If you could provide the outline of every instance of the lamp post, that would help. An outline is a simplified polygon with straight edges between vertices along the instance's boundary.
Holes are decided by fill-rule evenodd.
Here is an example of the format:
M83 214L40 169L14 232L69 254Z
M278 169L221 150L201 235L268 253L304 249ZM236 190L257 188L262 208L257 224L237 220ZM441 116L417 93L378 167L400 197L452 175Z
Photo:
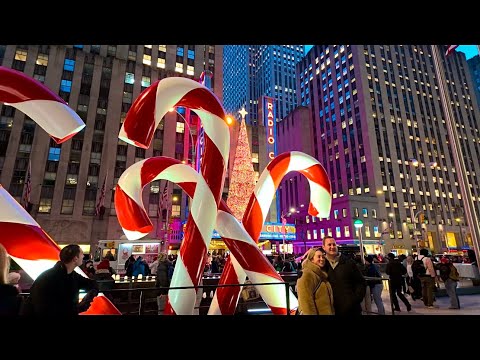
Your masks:
M282 250L283 255L283 259L285 262L286 254L285 256L286 250L285 248L286 244L286 224L287 222L286 217L289 216L296 211L296 209L292 207L288 213L284 212L282 212L281 217L282 226L283 244L282 243L283 252Z
M364 225L362 220L360 219L356 219L353 224L356 229L358 230L359 234L359 240L360 252L363 265L364 263L365 265L365 256L363 248L362 230L363 225Z

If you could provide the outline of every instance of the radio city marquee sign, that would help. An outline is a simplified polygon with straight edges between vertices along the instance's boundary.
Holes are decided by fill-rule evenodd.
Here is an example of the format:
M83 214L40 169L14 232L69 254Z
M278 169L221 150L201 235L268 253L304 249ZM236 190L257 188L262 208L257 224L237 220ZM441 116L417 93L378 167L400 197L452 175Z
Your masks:
M262 228L259 240L283 240L282 223L265 223ZM294 225L290 225L286 224L285 227L285 240L296 240L296 229ZM217 239L221 238L217 231L215 229L212 236L213 239Z
M267 143L266 147L268 156L271 161L276 155L276 124L275 117L276 119L275 99L270 97L263 97L263 102L264 126L266 127Z

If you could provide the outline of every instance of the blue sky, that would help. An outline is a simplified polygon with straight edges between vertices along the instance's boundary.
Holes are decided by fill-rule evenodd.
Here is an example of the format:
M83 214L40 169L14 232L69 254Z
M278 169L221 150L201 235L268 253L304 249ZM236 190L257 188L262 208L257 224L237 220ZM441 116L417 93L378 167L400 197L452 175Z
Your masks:
M465 53L467 60L478 54L478 49L476 45L460 45L456 50L456 51L460 51L464 53ZM304 45L305 47L305 53L308 52L313 45Z

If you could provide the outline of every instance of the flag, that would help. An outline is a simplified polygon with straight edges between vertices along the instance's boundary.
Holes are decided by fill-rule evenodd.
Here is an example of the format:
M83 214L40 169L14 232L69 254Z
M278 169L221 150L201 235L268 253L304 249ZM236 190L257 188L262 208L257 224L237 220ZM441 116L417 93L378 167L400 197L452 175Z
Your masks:
M162 194L160 194L158 209L158 214L159 220L162 216L161 217L163 208L164 209L167 209L167 202L168 198L167 191L167 183L166 181Z
M23 205L24 208L28 210L30 201L31 189L31 160L29 160L29 162L26 174L24 185L24 190L22 199Z
M460 45L448 45L448 47L446 51L445 56L449 56L450 54L454 52L454 50Z
M108 174L108 170L107 172L104 179L104 181L101 190L100 195L97 202L95 210L95 216L101 215L100 214L101 208L104 207L105 196L106 192L106 182Z

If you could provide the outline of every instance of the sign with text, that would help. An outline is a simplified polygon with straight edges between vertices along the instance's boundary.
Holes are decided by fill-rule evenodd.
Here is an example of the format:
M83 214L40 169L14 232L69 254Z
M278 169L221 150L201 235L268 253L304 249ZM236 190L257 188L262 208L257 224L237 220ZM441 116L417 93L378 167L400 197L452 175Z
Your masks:
M270 97L264 96L263 99L263 107L264 125L266 129L266 136L267 138L266 149L269 161L275 158L276 154L276 114L275 99Z

